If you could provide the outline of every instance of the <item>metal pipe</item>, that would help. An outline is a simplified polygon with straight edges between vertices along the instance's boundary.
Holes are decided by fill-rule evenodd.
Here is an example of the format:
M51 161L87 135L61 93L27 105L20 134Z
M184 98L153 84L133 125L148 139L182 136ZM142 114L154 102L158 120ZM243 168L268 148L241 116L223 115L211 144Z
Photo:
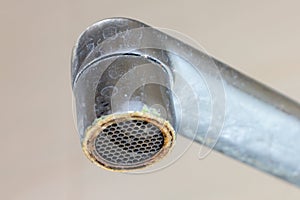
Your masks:
M176 138L174 132L196 141L263 171L281 178L300 187L300 105L284 96L240 73L223 63L175 38L135 20L120 18L102 20L88 28L80 37L74 49L72 63L72 85L76 101L78 126L82 141L85 141L87 130L91 130L97 120L115 113L123 113L142 112L143 105L153 108L149 115L164 125L156 125L161 130L167 126L171 137ZM113 83L114 87L121 89L114 95L111 89L108 94L112 112L99 114L99 108L102 101L97 102L94 97L99 94L99 83L105 84L100 89L107 87L109 72L124 77ZM117 63L118 70L114 70L112 63ZM144 100L133 101L133 99L142 97ZM153 86L145 90L145 86L149 84ZM132 169L127 165L121 169ZM117 71L126 69L123 74ZM101 127L97 133L105 128ZM168 146L168 151L172 148ZM146 166L146 164L136 166Z

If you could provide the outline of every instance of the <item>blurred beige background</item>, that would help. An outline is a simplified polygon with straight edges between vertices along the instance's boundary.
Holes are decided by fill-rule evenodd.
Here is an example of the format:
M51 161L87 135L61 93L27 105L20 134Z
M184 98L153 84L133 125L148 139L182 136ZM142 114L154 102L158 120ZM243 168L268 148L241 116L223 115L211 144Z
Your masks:
M83 155L73 121L72 110L72 96L70 82L70 61L71 49L80 33L88 26L100 19L117 16L133 17L154 26L177 30L193 38L201 44L208 52L239 70L300 101L300 22L299 1L263 1L259 0L247 1L232 0L224 1L157 1L104 1L54 0L50 1L32 0L24 1L10 0L0 1L1 36L0 41L0 87L1 95L0 106L1 112L0 117L1 131L0 198L8 200L63 199L146 199L242 199L246 200L261 199L300 199L300 190L296 187L237 162L218 153L211 153L205 160L198 160L197 155L200 147L196 144L177 162L167 169L151 174L136 176L107 172L91 164Z

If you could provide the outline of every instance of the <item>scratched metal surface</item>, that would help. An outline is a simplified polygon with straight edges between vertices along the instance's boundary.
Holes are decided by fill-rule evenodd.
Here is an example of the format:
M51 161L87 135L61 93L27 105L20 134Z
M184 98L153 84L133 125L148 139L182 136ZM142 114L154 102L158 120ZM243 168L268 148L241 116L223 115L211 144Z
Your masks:
M175 106L178 130L178 135L184 135L191 139L195 137L195 141L205 144L210 147L249 165L283 179L296 185L300 186L300 105L296 102L252 79L238 72L229 66L206 55L199 50L193 48L176 39L134 20L122 18L114 18L101 21L88 28L89 32L80 37L77 53L73 57L73 61L72 71L78 71L74 79L74 90L77 100L85 95L76 92L77 86L81 84L80 79L85 79L87 83L82 85L88 85L87 89L81 89L77 91L88 92L87 98L91 98L95 92L90 92L100 76L98 72L105 70L105 64L101 64L99 68L92 68L96 60L103 60L107 57L119 58L121 54L136 55L137 61L146 58L151 58L162 64L163 68L169 72L170 88L173 92L174 99L178 99ZM87 111L93 116L94 110L88 108L94 103L77 103L81 109L77 109L79 126L85 121L82 112ZM146 77L151 77L150 72L140 71L144 76L134 76L128 81L135 84L135 79L140 78L142 85L147 84ZM121 105L124 100L123 93L119 90L117 99ZM109 31L111 33L109 38L105 39L100 37ZM86 52L87 56L84 61L80 56ZM190 87L193 91L187 91L186 87ZM131 96L129 91L124 96ZM87 123L92 124L94 118ZM166 85L159 82L155 84ZM86 73L89 69L92 73ZM92 78L96 76L96 82ZM123 60L123 65L127 64ZM135 86L131 91L135 91ZM79 65L83 63L84 67ZM125 29L124 33L121 29Z
M196 159L200 147L196 144L178 161L170 167L156 173L139 176L119 174L104 171L92 165L82 154L72 116L70 74L70 62L71 48L79 34L89 25L101 19L113 16L124 16L133 17L152 25L174 29L190 36L203 45L208 52L236 68L299 101L300 99L299 62L300 29L299 25L300 15L298 11L299 2L290 0L282 2L266 1L253 1L245 3L238 1L214 2L210 1L168 2L156 2L124 1L120 2L80 1L39 1L32 0L21 2L13 1L1 2L1 48L0 84L1 90L1 155L2 159L0 176L1 196L5 199L80 199L96 198L123 199L137 199L155 199L158 193L163 199L205 199L300 199L300 191L295 187L214 152L202 160Z

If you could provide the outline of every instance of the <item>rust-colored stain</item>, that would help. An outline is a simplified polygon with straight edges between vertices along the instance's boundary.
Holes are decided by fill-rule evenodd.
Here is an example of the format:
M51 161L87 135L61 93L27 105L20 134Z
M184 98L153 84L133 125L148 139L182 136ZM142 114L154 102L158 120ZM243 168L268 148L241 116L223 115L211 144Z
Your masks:
M85 137L82 143L82 148L86 156L94 163L98 166L105 169L112 171L123 172L140 169L151 165L160 160L168 154L172 149L175 143L176 134L172 126L168 121L148 113L142 112L131 112L133 113L118 114L114 114L103 117L96 119L94 123L86 130ZM122 121L126 121L129 120L139 120L146 121L154 125L159 128L164 138L164 142L162 148L154 155L143 163L137 164L132 165L134 166L113 166L109 164L99 156L97 154L95 144L95 140L98 135L107 127L114 123L117 123Z

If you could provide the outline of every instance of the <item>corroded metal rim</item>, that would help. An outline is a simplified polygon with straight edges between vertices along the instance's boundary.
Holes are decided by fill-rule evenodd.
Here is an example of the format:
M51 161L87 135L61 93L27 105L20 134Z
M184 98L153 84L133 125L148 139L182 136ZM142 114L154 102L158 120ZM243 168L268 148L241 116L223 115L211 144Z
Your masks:
M112 171L120 171L122 172L131 170L140 169L153 164L158 161L164 157L170 152L174 145L176 136L173 128L169 122L163 119L144 112L131 112L133 113L118 114L114 114L105 116L98 119L88 128L86 132L85 137L82 143L82 147L84 152L89 159L98 166ZM142 163L139 163L127 166L120 166L110 163L106 162L105 159L101 158L97 152L95 145L95 141L97 137L104 129L113 124L123 121L127 121L129 120L139 120L146 121L150 123L159 128L164 137L164 141L162 146L160 150L149 159Z

